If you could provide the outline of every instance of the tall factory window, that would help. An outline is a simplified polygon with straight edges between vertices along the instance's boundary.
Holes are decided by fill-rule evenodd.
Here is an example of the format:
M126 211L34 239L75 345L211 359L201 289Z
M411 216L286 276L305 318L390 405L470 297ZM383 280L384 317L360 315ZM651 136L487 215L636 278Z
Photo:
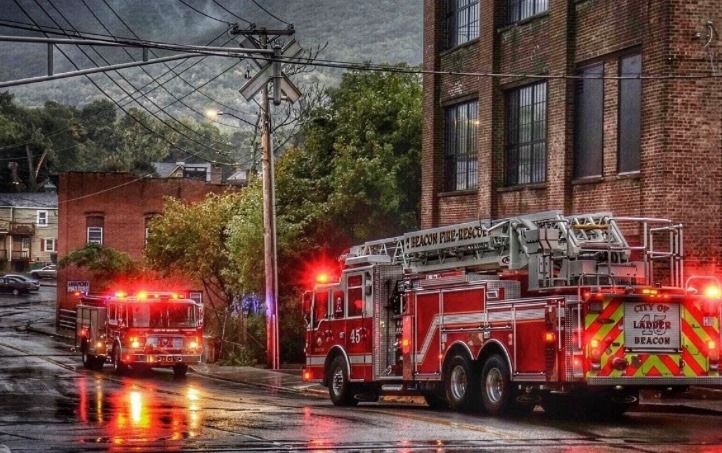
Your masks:
M547 127L546 123L547 107L547 82L541 82L508 91L506 97L506 183L511 186L515 185L544 182L545 178L546 160L546 145Z
M477 175L478 117L478 100L454 105L445 109L445 153L444 176L444 191L452 191L471 190L477 188Z
M639 171L640 167L641 106L641 80L637 78L619 80L619 115L618 172L630 172ZM620 57L620 77L628 76L635 77L641 75L641 55L637 53Z
M511 24L542 13L548 11L548 0L507 0L507 23Z
M577 72L582 78L577 80L575 90L576 109L574 143L574 177L600 176L602 172L603 117L604 89L603 81L604 65L600 63L582 68Z
M445 36L445 42L446 48L452 48L477 38L479 34L480 13L479 0L447 0L444 2Z

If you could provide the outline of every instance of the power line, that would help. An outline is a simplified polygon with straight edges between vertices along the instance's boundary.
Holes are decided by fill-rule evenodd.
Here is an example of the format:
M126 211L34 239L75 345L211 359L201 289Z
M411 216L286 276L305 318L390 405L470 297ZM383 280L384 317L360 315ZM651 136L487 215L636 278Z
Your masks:
M35 25L17 21L10 21L16 24L22 24L23 26L17 25L5 26L9 28L15 28L44 33L50 33L83 38L89 38L89 35L113 38L115 36L92 32L87 32L71 31L60 27L56 27ZM181 71L177 73L173 71L186 61L178 63L156 78L159 79L170 73L176 74L167 80L162 82L155 80L149 81L138 89L133 90L132 94L128 95L121 99L121 103L128 99L131 99L122 105L127 106L132 102L136 102L134 95L150 85L156 83L155 87L143 94L148 95L159 88L163 85L178 77L200 63L211 55L205 55ZM247 113L239 110L216 99L201 91L183 78L180 79L194 89L180 98L183 99L196 92L213 102L221 106L226 110L235 112L242 115ZM136 39L124 38L135 44L144 43L153 44L153 42ZM209 45L227 33L224 31L205 45ZM230 38L221 45L225 46L234 39ZM105 40L111 42L120 43L117 39ZM176 102L174 102L164 107L165 109ZM231 55L215 55L226 57ZM211 81L217 79L216 75ZM227 70L222 73L219 76L227 72ZM5 20L0 18L0 22ZM253 124L248 121L247 124ZM240 62L233 66L237 66Z
M134 37L139 38L139 36L108 2L107 0L103 0L104 3L116 17ZM205 113L199 111L185 103L167 89L165 88L164 84L156 81L169 95L177 101L197 114L202 117L206 117ZM165 64L166 67L180 80L195 90L195 86L182 77L177 73L169 65ZM90 8L87 4L86 0L81 0L86 7L101 25L108 33L112 33L110 31ZM211 121L229 127L240 128L240 126L231 125L210 118ZM217 101L209 96L207 97L220 105ZM151 50L151 54L157 57L157 54ZM150 76L148 72L144 70L144 72Z
M82 3L100 25L107 33L112 34L109 28L104 23L95 13L90 7L85 0L80 0ZM149 72L144 67L140 69L154 82L158 83L168 95L177 100L178 100L177 96L174 94L163 85ZM167 115L183 127L200 136L202 136L198 132L179 121L168 112L165 110L161 110ZM196 110L195 108L179 100L181 104L198 115L205 116L205 114ZM49 2L58 13L70 24L70 23L50 0ZM122 49L129 57L133 57L131 53L125 48ZM96 53L107 63L109 62L96 50ZM131 33L138 38L138 36L124 23ZM145 94L140 94L145 98L150 100L150 98ZM151 53L154 57L158 57L155 52L151 51ZM230 125L225 125L231 127L237 127ZM125 77L126 82L130 83ZM169 68L168 64L164 65Z
M187 139L215 153L220 154L220 151L187 135L164 120L141 103L137 104L170 129ZM199 133L182 123L173 116L167 112L163 111L170 119L178 123L183 127L192 131L202 138L207 139ZM60 15L68 24L71 28L75 28L72 24L53 3L52 0L47 1ZM127 94L129 93L123 86L114 79L106 72L104 75L120 89ZM33 0L36 4L48 17L54 23L59 26L57 22L42 6L38 0ZM95 60L81 47L77 46L80 51L89 59L92 64L99 66ZM125 81L129 85L135 89L135 85L121 73L116 71L119 77ZM99 51L91 46L91 47L107 65L108 62ZM147 100L156 107L160 109L160 106L155 103L152 99L144 95Z
M252 25L252 23L244 18L226 8L220 3L216 0L212 0L214 4L215 4L225 11L233 16L249 25Z
M149 132L157 136L172 146L190 155L204 159L206 159L179 146L171 141L163 135L155 131L140 120L131 114L123 107L107 92L101 87L90 76L85 76L98 90L123 111L134 121ZM39 28L39 24L35 21L25 8L24 9L18 0L13 0L20 10ZM58 48L59 52L77 69L79 69L78 65L71 59L67 53L60 48ZM212 159L208 161L214 162ZM43 34L48 35L43 32Z
M266 13L273 18L287 25L291 26L291 24L275 15L261 5L255 0L251 0L255 5Z
M178 0L179 2L197 13L208 18L228 25L232 25L232 23L222 19L217 18L197 9L183 0Z

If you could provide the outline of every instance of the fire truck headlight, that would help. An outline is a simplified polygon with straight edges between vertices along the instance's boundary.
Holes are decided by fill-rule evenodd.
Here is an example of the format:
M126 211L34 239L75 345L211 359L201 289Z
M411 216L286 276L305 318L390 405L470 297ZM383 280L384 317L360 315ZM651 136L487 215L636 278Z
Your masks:
M138 348L140 347L140 343L138 339L139 338L133 337L130 340L132 349L133 348Z
M97 350L101 350L104 349L104 343L100 341L96 342L96 348Z

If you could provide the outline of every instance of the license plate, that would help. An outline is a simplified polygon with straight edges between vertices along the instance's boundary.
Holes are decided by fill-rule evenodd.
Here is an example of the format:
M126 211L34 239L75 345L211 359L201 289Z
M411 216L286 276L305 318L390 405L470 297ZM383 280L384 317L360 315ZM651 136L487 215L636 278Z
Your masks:
M161 356L160 360L162 361L169 362L174 362L180 359L178 358L180 357L168 356Z

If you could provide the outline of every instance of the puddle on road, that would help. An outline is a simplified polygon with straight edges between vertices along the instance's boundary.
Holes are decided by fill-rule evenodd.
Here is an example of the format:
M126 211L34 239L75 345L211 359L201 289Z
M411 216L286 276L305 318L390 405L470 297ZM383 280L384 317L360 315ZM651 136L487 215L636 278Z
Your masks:
M125 384L121 389L109 388L115 386L105 381L86 376L77 379L77 395L56 401L56 417L61 418L72 418L91 428L96 428L100 431L97 436L85 436L75 440L82 443L99 443L126 446L164 441L183 440L200 435L202 416L201 397L198 391L190 385L183 390L184 395L178 398L178 405L168 403L146 385L142 388L130 383Z

